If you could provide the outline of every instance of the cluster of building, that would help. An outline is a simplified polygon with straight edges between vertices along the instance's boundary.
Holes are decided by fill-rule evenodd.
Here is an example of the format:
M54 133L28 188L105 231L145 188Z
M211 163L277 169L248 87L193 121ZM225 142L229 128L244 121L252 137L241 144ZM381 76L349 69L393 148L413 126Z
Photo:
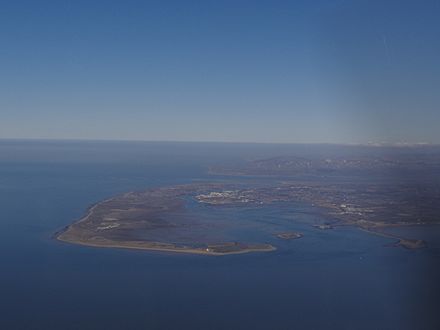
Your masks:
M247 203L253 201L238 191L234 191L228 190L227 191L217 192L210 192L207 194L200 194L195 197L198 201L202 203L215 204L219 204L242 203Z

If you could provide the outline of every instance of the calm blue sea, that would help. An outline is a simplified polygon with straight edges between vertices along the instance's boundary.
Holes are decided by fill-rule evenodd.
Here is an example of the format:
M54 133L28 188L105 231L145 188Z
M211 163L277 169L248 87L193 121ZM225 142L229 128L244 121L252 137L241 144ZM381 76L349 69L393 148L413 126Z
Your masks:
M84 247L61 243L51 239L54 232L80 217L89 205L118 193L162 185L171 185L209 178L206 172L206 166L268 155L277 155L291 148L306 153L307 147L231 144L117 142L27 141L2 140L0 147L0 329L339 329L440 329L440 227L416 228L414 232L405 229L409 234L429 240L429 248L417 251L386 247L392 240L375 236L350 228L321 231L312 228L300 207L291 227L306 234L301 240L279 242L277 252L212 257ZM261 216L260 225L264 228L268 221L277 221L277 212ZM236 218L256 216L245 211Z

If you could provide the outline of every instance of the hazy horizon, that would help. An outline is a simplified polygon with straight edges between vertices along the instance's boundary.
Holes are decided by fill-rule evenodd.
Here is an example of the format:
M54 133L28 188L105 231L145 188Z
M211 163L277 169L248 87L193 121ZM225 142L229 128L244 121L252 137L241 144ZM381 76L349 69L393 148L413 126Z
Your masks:
M377 141L379 142L369 141L364 143L360 142L356 143L344 142L283 142L246 141L225 141L203 140L169 140L135 139L96 138L95 139L85 138L32 138L0 137L0 141L45 142L127 142L164 143L189 143L212 144L244 144L293 145L324 145L347 146L385 147L404 147L421 146L419 147L428 146L440 146L440 143L418 142L409 142L403 141L395 142Z

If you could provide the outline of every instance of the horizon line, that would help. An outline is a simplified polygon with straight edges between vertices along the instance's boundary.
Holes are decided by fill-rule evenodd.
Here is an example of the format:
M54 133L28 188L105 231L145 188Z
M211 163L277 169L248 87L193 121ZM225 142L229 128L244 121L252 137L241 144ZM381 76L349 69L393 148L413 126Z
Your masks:
M204 141L200 140L161 140L139 139L126 139L104 138L52 138L28 137L24 138L20 137L0 137L0 141L42 141L49 142L53 141L68 142L134 142L157 143L200 143L223 144L262 144L285 145L328 145L351 146L383 147L411 147L420 146L418 147L427 146L440 146L440 143L420 142L371 142L362 143L360 142L275 142L253 141L228 141L208 140Z

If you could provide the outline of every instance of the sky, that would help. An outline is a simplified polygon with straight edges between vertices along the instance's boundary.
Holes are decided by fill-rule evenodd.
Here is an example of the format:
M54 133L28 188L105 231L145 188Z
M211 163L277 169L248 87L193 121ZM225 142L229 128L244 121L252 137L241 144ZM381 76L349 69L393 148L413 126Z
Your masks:
M440 0L374 0L220 1L152 1L114 0L37 1L5 0L0 2L0 138L98 139L131 140L312 143L360 143L377 142L440 143Z

